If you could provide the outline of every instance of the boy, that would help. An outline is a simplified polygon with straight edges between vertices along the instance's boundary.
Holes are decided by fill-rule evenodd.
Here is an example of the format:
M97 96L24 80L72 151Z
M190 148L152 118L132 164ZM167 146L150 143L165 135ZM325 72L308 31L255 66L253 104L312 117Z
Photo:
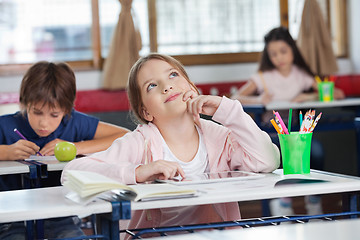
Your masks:
M102 122L95 118L79 112L73 109L76 95L76 81L74 73L67 63L55 63L43 61L35 64L27 71L22 81L20 91L20 107L21 111L16 113L0 116L0 160L15 160L28 158L31 155L35 155L38 151L43 156L54 155L54 148L57 143L63 141L69 141L74 143L77 149L77 154L86 154L104 150L110 146L114 140L126 134L129 130L117 126ZM47 238L58 237L68 237L77 236L83 232L75 225L71 218L60 218L45 221L45 234ZM19 176L13 175L0 176L0 191L17 189L21 188ZM14 228L18 229L20 232L24 232L23 226L4 224L0 229L0 239L8 237L10 232L17 232ZM56 186L60 184L60 172L53 176L48 176L54 178ZM27 140L22 139L14 131L15 127ZM47 179L47 182L53 182L52 179ZM48 234L46 229L51 230Z

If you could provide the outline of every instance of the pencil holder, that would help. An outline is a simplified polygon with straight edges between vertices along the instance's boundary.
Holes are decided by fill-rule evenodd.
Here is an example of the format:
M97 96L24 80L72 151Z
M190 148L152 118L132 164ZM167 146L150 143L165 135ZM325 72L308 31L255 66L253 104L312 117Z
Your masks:
M301 134L298 132L292 132L289 134L278 134L280 145L284 175L289 174L310 174L310 155L311 147L312 133L307 133Z
M320 82L322 83L318 83L318 89L319 101L328 102L328 101L332 101L334 96L334 82Z

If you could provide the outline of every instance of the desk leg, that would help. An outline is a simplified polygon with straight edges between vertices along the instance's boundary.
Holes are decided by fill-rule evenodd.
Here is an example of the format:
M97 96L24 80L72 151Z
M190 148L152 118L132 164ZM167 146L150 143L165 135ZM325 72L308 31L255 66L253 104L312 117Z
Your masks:
M36 220L36 231L37 239L43 239L44 237L44 220Z
M38 172L38 167L35 165L29 162L22 160L17 161L23 164L28 165L29 169L29 173L27 174L22 174L22 182L23 188L28 189L36 187L40 187L40 182Z
M269 205L270 201L269 199L263 199L265 200L261 200L262 209L262 213L263 217L267 217L271 216L270 209Z
M120 202L112 202L112 213L101 216L100 223L101 227L100 225L102 235L108 236L110 240L119 240L120 236L119 220L124 219L130 219L131 217L131 205L130 201L122 201Z
M33 229L34 225L33 221L27 221L25 222L26 224L26 239L29 240L34 239L34 230L33 232L34 228Z
M343 211L346 212L346 211L351 212L356 212L358 209L358 194L356 193L350 193L348 194L344 194L343 197ZM357 215L351 215L350 218L357 218Z

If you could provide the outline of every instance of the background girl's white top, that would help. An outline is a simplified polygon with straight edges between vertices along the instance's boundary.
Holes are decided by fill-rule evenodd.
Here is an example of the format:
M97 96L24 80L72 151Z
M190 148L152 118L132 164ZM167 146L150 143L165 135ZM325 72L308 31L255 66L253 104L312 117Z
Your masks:
M309 75L305 72L300 69L294 64L289 75L285 77L286 76L281 75L279 71L275 69L270 71L266 71L262 73L263 81L260 74L254 74L251 78L255 83L260 94L264 91L264 81L269 94L273 94L273 101L278 101L280 100L285 101L289 101L294 98L301 93L305 91L310 89L315 81L313 77Z

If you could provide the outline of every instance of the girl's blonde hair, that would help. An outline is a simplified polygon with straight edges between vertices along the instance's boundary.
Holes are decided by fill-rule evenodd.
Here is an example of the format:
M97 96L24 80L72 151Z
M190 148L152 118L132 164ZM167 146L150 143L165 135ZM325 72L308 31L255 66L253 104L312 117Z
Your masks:
M146 120L143 115L143 109L144 105L142 101L142 98L139 84L138 83L138 76L139 72L145 63L153 59L164 61L171 65L173 67L180 72L180 73L189 83L198 94L200 94L194 83L190 81L189 77L181 63L173 57L157 53L151 53L148 55L140 58L132 67L129 73L127 91L132 112L137 121L141 123L146 123L150 122Z

